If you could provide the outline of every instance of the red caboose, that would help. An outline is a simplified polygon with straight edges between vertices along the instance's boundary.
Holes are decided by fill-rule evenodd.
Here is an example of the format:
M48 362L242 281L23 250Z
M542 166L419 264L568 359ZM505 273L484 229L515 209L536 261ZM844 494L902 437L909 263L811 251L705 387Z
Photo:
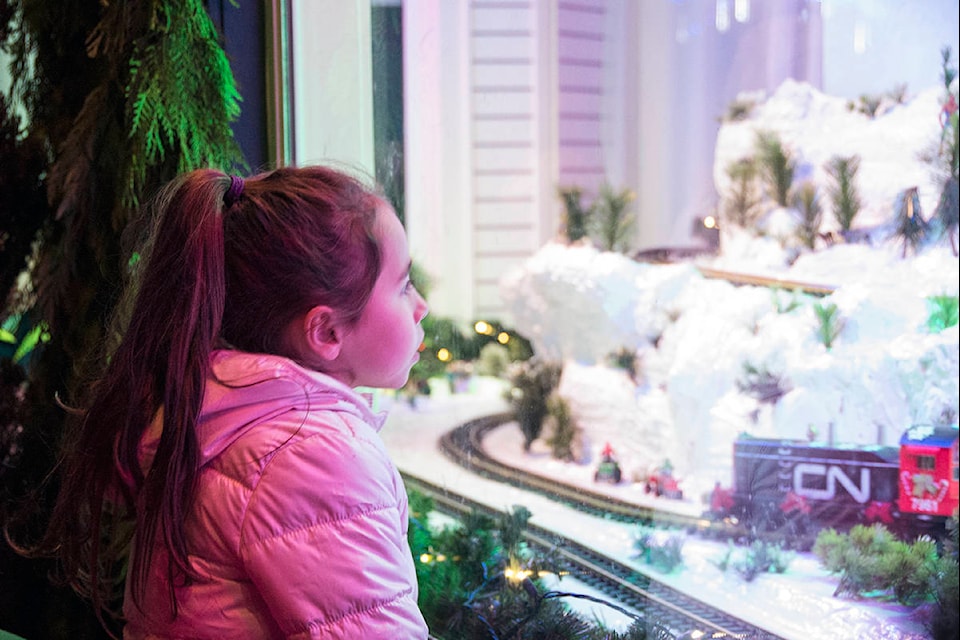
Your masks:
M924 425L912 427L905 432L900 441L900 469L898 506L902 513L932 516L951 516L958 506L958 430L956 426L945 427Z

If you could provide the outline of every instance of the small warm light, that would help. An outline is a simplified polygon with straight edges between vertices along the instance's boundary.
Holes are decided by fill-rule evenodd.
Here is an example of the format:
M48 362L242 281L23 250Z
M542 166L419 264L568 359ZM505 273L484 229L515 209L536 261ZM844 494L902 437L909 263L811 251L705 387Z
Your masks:
M529 570L519 569L508 567L504 570L504 574L507 579L513 582L521 582L529 577L533 572Z
M497 337L497 341L501 344L506 344L509 342L510 338L509 334L505 332L500 332Z
M437 554L436 559L437 562L443 562L446 560L446 556L443 554Z
M716 228L716 219L712 216L706 216L703 220L703 227L710 229Z
M477 333L483 335L491 335L493 332L493 328L490 324L486 322L481 320L481 321L476 322L474 328Z
M448 362L452 359L452 355L450 351L446 348L442 348L437 351L437 359L442 362Z
M422 553L419 558L421 563L426 564L430 563L432 560L432 556L428 553Z

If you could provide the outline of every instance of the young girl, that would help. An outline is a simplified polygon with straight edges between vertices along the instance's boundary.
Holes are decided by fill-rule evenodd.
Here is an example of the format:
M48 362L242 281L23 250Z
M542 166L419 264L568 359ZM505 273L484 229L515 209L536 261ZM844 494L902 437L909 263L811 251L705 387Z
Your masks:
M354 178L328 167L283 168L244 180L211 170L197 170L176 180L159 196L158 211L119 344L87 402L62 467L62 487L45 537L33 552L57 553L72 585L92 598L99 611L115 599L125 581L123 638L324 638L405 640L426 638L428 631L418 608L415 570L407 540L408 510L404 484L377 434L384 421L352 387L402 387L417 357L427 305L411 283L409 254L402 226L389 204Z

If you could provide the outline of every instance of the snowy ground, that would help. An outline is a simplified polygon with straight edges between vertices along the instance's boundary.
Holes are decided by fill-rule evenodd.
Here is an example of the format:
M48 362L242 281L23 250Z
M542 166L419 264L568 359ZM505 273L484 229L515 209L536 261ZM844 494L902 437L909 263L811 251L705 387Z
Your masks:
M633 558L635 526L610 522L581 513L537 495L482 479L445 458L436 447L437 438L444 432L475 417L501 412L506 408L500 396L502 385L493 380L476 379L470 394L434 395L412 407L405 402L382 398L382 406L391 412L382 434L390 452L402 471L424 478L501 510L520 504L532 511L532 521L604 552L716 606L729 610L788 640L918 640L928 637L913 610L894 604L832 597L837 581L820 567L818 561L807 553L795 556L785 575L765 574L748 583L734 574L721 572L711 561L719 558L727 547L722 544L689 537L684 546L684 567L665 576ZM515 425L509 424L493 431L485 442L489 451L505 462L533 470L561 481L604 489L592 482L592 467L559 465L536 449L528 456L522 452L522 437ZM576 599L566 599L569 605L614 628L625 628L631 619L610 608ZM607 488L630 500L658 500L675 508L699 513L703 507L694 500L679 502L650 498L627 484ZM558 590L597 595L569 577L554 585Z

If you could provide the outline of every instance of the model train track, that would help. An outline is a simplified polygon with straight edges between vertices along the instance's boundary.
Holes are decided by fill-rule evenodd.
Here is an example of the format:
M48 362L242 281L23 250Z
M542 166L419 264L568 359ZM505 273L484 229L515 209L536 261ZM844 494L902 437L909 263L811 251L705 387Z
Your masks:
M748 285L791 290L798 290L812 295L823 296L830 295L835 291L836 286L820 284L796 280L722 270L699 265L698 270L704 277L711 279L721 279L736 285Z
M486 453L482 443L484 436L491 430L514 419L509 413L503 413L483 417L470 421L448 432L441 437L439 447L444 454L460 465L484 477L529 491L533 491L570 507L602 518L636 524L683 528L689 531L702 531L711 528L712 524L704 519L643 506L582 488L561 484L554 480L503 464Z
M528 522L524 534L525 541L530 548L550 555L558 561L560 570L589 585L618 604L618 609L647 623L649 637L661 640L668 640L680 637L735 638L745 640L773 640L777 638L764 630L638 572L633 568L601 554L589 547ZM498 510L453 493L432 483L408 474L404 474L407 487L430 497L437 511L458 519L472 512L498 517ZM563 597L578 597L574 592Z

